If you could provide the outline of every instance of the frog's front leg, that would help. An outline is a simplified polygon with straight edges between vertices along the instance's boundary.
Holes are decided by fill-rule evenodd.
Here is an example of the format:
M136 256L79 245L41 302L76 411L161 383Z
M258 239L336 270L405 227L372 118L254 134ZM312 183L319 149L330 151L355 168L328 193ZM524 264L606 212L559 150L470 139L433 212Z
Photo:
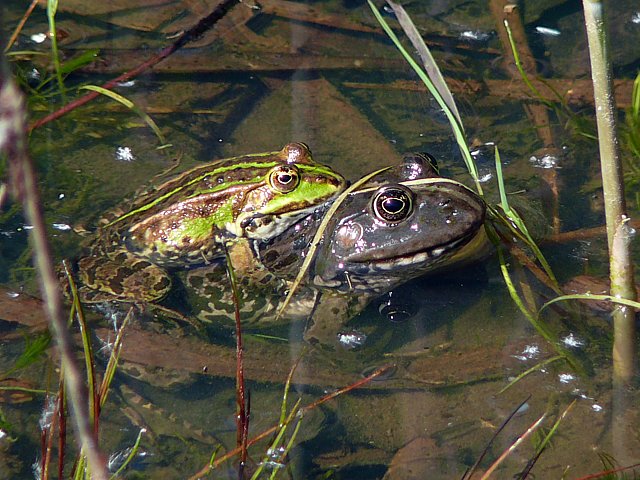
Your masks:
M321 346L330 349L335 349L338 344L338 338L341 331L344 330L346 322L362 311L368 302L368 298L364 294L356 295L345 294L344 292L323 291L317 298L316 304L313 309L308 321L307 327L304 334L304 338L307 342Z

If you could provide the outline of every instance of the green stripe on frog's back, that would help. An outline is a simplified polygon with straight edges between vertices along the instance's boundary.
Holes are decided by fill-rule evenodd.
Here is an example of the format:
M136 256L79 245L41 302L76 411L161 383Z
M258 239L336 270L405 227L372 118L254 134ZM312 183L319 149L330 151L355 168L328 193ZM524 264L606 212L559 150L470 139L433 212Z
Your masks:
M338 182L342 182L341 178L334 174L332 170L321 165L315 165L311 166L303 165L297 165L298 169L306 181L301 183L293 192L287 193L281 193L280 196L286 199L291 199L299 195L293 195L300 191L304 191L304 196L300 195L300 199L309 199L309 194L318 192L322 196L329 195L335 191L335 185L327 184L324 178L318 177L315 182L309 182L314 179L305 177L310 173L335 178ZM193 198L200 195L217 192L235 186L263 182L267 178L263 175L257 175L254 178L222 183L211 188L198 191L188 195L184 198ZM308 188L313 185L316 188ZM273 163L272 167L278 165Z
M211 165L197 167L162 185L153 193L154 200L124 214L106 225L106 227L112 226L132 216L146 211L181 192L190 186L196 184L208 177L218 176L225 173L240 169L254 172L258 171L263 172L262 176L256 175L251 179L235 183L250 183L259 178L264 178L264 173L269 170L282 163L277 161L266 162L236 163L232 165L226 165L210 170ZM179 186L163 194L157 193L171 185L174 185L178 182ZM245 156L222 160L225 164L232 161L237 161L250 156ZM224 189L231 184L224 182L220 185L220 189ZM185 182L185 178L195 174L197 176ZM269 156L279 153L279 152L264 154L262 156ZM192 195L193 197L201 193L197 192ZM207 173L201 173L202 170L207 170Z

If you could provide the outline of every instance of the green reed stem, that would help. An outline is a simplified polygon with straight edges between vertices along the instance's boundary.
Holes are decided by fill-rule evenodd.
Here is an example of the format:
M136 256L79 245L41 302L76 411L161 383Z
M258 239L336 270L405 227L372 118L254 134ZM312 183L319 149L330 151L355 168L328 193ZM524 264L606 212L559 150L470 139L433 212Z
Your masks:
M66 100L65 89L63 79L58 47L57 42L57 38L55 18L58 6L58 0L47 0L47 16L49 27L49 35L51 42L51 47L52 59L54 66L57 81L63 101Z
M629 219L626 213L622 167L616 128L616 112L612 88L611 67L608 49L608 41L604 21L604 6L601 0L583 0L583 4L591 65L602 176L605 205L605 212L610 262L611 296L632 300L636 300L631 253L631 233L627 223ZM635 311L627 307L616 307L613 312L614 328L613 362L614 366L613 378L615 384L627 384L634 378L636 369L635 346Z

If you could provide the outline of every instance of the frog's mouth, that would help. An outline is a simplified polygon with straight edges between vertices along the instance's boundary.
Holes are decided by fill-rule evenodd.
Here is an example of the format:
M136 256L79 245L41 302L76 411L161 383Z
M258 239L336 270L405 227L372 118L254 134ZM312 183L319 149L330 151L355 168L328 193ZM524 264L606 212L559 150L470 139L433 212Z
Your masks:
M356 254L349 257L348 261L361 267L368 268L369 273L393 271L397 269L402 274L406 274L406 269L412 268L427 271L433 267L439 266L442 262L447 261L447 266L456 266L462 263L479 257L486 248L488 243L485 231L481 228L446 244L418 250L391 257L379 258L364 254Z

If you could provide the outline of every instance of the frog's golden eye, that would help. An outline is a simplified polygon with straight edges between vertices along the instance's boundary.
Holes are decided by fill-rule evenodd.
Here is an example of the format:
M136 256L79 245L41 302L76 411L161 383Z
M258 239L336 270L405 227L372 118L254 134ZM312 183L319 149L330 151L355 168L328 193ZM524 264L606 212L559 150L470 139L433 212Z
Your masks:
M280 166L273 169L270 173L268 178L270 187L276 191L282 193L288 193L294 190L298 185L300 181L298 170L295 166L290 165L286 166Z
M372 209L377 219L389 223L393 224L401 222L410 216L413 210L413 192L408 188L402 185L389 185L379 189L374 195L371 203Z

